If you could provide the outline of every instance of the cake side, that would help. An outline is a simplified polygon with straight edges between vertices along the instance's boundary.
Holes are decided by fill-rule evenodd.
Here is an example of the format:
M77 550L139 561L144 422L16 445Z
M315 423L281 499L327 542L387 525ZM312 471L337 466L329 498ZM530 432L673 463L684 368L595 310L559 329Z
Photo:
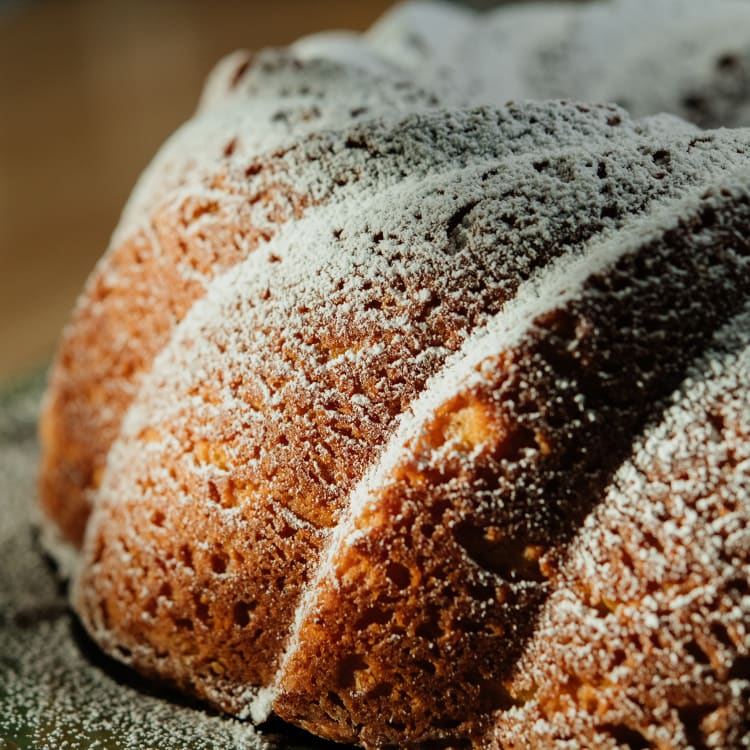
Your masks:
M157 361L123 426L123 435L112 451L86 547L75 603L94 638L116 657L179 683L233 712L246 711L245 686L267 684L273 677L298 596L314 569L320 544L335 524L348 491L374 459L399 416L450 353L458 348L471 330L499 310L524 282L558 254L580 255L589 236L616 228L644 204L696 177L689 169L681 179L664 179L650 152L612 161L607 190L591 152L595 144L613 158L617 131L640 137L618 110L557 104L462 112L426 113L338 133L320 134L284 157L292 175L310 160L324 172L349 169L355 158L361 186L370 180L378 194L324 209L283 229L277 238L213 283L206 297L195 305ZM530 220L497 223L497 217L516 214ZM394 169L400 178L388 189ZM551 191L559 200L548 206Z
M299 153L300 139L384 112L418 112L436 106L437 98L394 73L383 80L358 67L344 68L322 60L303 63L284 51L267 51L250 60L242 56L230 59L208 83L208 96L196 119L173 136L141 179L124 212L110 248L94 270L64 332L51 371L40 424L41 449L40 492L42 510L69 543L80 545L93 496L99 485L109 447L117 435L121 421L153 359L195 301L203 296L212 279L243 259L277 233L280 226L354 188L360 159L352 158L348 165L334 163L329 173L308 158L290 166L289 148ZM378 175L367 174L358 188L364 189L384 180L382 169Z
M450 741L452 746L478 742L499 715L526 704L536 692L513 675L573 537L581 523L599 503L643 426L660 420L660 414L697 355L714 340L714 330L745 304L750 291L749 238L750 203L744 186L693 199L636 223L567 268L554 268L536 290L522 292L479 338L470 339L463 355L423 395L378 464L353 493L350 516L337 528L314 582L297 613L293 637L278 677L273 707L281 716L331 738L376 747ZM660 679L652 674L633 687L658 706ZM741 708L728 685L721 704L735 713ZM658 710L643 721L649 733L659 732ZM585 742L586 732L570 726L571 742ZM525 732L508 732L502 737L523 744ZM546 700L558 693L559 677L554 686L544 685Z
M557 571L535 633L513 676L513 691L526 699L498 717L489 745L496 748L555 748L572 744L604 748L643 745L684 749L690 747L741 748L750 736L749 598L750 562L747 530L750 519L750 422L746 396L750 387L750 319L746 311L718 333L709 352L691 369L663 419L635 442L633 456L618 469L600 506L586 520Z

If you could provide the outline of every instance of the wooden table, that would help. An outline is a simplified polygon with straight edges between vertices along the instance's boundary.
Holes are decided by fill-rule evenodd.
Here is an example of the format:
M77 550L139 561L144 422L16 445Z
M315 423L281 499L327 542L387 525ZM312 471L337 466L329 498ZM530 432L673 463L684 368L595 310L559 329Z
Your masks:
M47 361L83 280L105 248L121 208L135 180L161 142L187 117L194 107L205 76L219 56L236 48L281 45L316 30L336 28L365 29L390 4L390 0L284 0L272 3L249 0L83 0L14 3L0 0L0 382L12 379Z

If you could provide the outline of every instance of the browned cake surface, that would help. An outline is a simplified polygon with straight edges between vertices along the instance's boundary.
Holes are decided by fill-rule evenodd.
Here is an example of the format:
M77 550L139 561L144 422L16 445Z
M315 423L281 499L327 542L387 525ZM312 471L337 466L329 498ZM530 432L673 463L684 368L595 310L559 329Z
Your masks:
M661 147L658 133L632 124L618 110L560 105L527 105L465 112L425 112L318 134L275 156L275 172L311 194L310 207L351 173L364 197L354 204L344 193L339 205L317 208L210 286L155 362L111 454L77 586L76 605L94 636L120 659L177 683L231 712L250 712L257 687L272 685L302 591L314 575L320 551L348 504L348 494L379 454L400 415L468 334L502 309L521 285L557 256L580 257L592 236L608 237L651 202L657 203L700 183L709 167L707 158L692 159L695 148L711 148L710 165L719 173L742 147L735 139L712 136L704 142L679 130L670 150ZM233 225L213 241L248 232L250 226ZM322 733L347 732L312 720L306 723ZM236 172L240 181L262 179L248 168Z
M578 570L562 579L557 569L568 556L568 542L586 516L605 496L620 496L611 478L630 454L634 437L659 416L696 354L712 341L715 329L742 307L750 289L747 239L737 244L734 237L750 237L750 209L746 195L716 200L713 196L674 226L586 280L572 301L536 315L519 342L504 348L502 334L490 333L496 353L463 370L480 373L473 385L433 387L453 394L413 427L401 452L385 454L394 466L369 476L362 503L315 581L282 670L274 709L283 716L326 735L375 747L417 745L434 740L454 746L479 740L498 716L497 741L523 744L535 736L534 721L548 710L579 746L598 746L597 733L626 740L631 730L651 739L660 733L658 708L689 718L716 710L731 717L733 743L744 734L736 719L747 709L747 662L740 658L730 679L731 663L716 675L714 692L689 688L691 673L679 663L629 674L637 705L614 707L605 721L592 708L593 697L581 687L583 721L572 723L566 711L566 668L595 670L596 656L579 666L579 644L612 650L616 632L575 633L576 620L559 633L551 623L541 637L534 634L541 606L550 594L564 600L553 613L565 620L564 598L586 586ZM645 612L631 612L667 632L689 628L689 614L679 609ZM737 482L727 481L729 502L739 524L748 512ZM696 583L679 565L670 575L680 586L667 595L689 595ZM742 628L748 613L736 612L727 620L732 598L710 620ZM538 641L531 672L516 663L531 635ZM546 288L551 299L574 286L581 268ZM722 642L736 657L749 649L744 633ZM683 695L663 696L668 680L687 683ZM649 231L638 226L619 240L625 248ZM611 538L599 556L629 553ZM558 739L557 728L534 740L540 748ZM620 624L621 639L639 631L627 622ZM692 523L665 509L663 521ZM725 548L741 543L723 535L715 544ZM628 688L613 681L611 702ZM734 410L741 410L739 385L733 386ZM614 584L626 585L617 566L611 569ZM700 274L704 264L719 270L711 279ZM716 436L736 448L739 435ZM740 581L747 562L732 566ZM527 720L522 729L504 715ZM596 265L596 250L586 264ZM648 494L633 503L650 502Z
M744 748L750 735L750 651L747 602L750 559L747 528L749 491L747 467L750 442L747 396L750 383L749 317L746 313L734 323L742 336L727 330L690 377L659 425L637 440L633 456L618 471L602 503L577 534L561 570L555 574L553 587L529 649L516 669L513 690L528 700L497 719L493 748L548 748L574 746L610 748Z
M121 421L153 359L169 339L175 325L204 293L212 278L249 255L291 219L299 219L311 205L330 202L338 191L349 195L359 172L309 170L298 160L300 131L311 131L362 118L372 100L399 108L422 109L435 99L407 82L394 88L353 70L351 76L333 63L299 63L283 51L252 57L238 53L218 67L208 91L218 98L221 90L229 102L222 118L206 104L203 118L179 131L147 174L129 204L111 247L93 273L64 334L52 372L41 427L43 452L40 487L42 509L54 520L64 538L78 547L82 540L92 495L99 484L109 448L119 430ZM338 97L321 97L321 78L327 79L326 90L337 90ZM239 112L231 106L234 97L245 105ZM376 168L363 181L378 179ZM272 137L264 133L272 123Z

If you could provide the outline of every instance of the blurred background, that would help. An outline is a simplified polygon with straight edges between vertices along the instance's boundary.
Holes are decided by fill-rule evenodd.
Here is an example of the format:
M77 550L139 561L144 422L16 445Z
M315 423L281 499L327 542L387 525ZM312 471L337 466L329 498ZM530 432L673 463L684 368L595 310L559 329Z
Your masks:
M283 45L314 31L338 28L365 30L393 0L279 0L275 2L243 0L0 0L0 384L17 378L46 363L53 352L57 336L89 271L105 249L122 207L136 179L163 140L188 117L196 103L205 75L222 55L234 49ZM474 6L497 4L475 0Z

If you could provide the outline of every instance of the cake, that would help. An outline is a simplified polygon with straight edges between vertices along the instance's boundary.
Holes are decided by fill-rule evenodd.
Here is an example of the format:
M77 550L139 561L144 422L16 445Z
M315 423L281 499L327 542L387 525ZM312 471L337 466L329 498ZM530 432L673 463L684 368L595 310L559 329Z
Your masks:
M669 114L636 119L618 106L549 100L499 104L489 84L458 70L441 77L439 54L424 52L432 67L415 63L414 19L430 19L450 50L481 34L481 22L447 6L404 6L361 38L342 34L308 38L289 48L228 56L209 79L198 113L165 146L137 184L112 241L81 296L52 370L42 420L41 498L47 526L73 550L71 603L94 641L113 657L237 716L263 722L272 713L327 738L369 747L743 747L750 739L750 408L750 129L703 130ZM545 12L595 17L597 10L553 6ZM525 13L491 16L496 27Z

